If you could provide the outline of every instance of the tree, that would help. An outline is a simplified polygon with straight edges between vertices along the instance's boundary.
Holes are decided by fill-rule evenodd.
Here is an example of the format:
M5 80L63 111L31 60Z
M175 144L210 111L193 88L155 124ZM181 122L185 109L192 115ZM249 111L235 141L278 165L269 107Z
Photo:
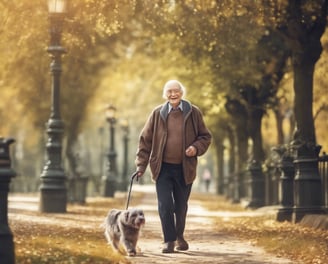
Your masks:
M326 28L328 1L324 0L314 1L307 0L303 1L290 0L288 1L263 1L269 9L264 8L263 10L268 11L268 17L272 23L283 36L290 47L294 77L294 108L296 127L293 137L293 141L290 147L293 149L296 167L294 191L295 196L293 216L293 220L297 222L301 220L304 215L310 213L322 213L321 179L318 170L318 156L320 148L317 144L316 139L313 112L313 80L315 65L319 58L322 52L321 38Z
M289 1L264 1L264 5L271 8L268 12L271 12L269 16L274 26L282 35L289 46L291 51L292 62L294 77L294 94L295 92L294 108L296 123L296 129L294 135L294 140L303 144L306 142L316 146L315 130L312 110L313 100L313 77L315 65L319 58L322 51L321 38L326 28L327 7L328 2L324 0L316 1L301 1L291 0Z

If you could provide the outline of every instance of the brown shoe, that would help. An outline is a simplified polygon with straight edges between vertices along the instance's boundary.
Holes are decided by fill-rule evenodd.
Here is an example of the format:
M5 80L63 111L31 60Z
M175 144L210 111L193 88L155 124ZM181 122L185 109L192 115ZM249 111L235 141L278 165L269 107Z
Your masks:
M175 243L174 241L172 242L168 242L164 243L164 246L162 250L162 253L173 253L174 251Z
M180 251L185 251L189 249L189 245L188 244L183 237L178 237L177 240L177 245L176 249Z

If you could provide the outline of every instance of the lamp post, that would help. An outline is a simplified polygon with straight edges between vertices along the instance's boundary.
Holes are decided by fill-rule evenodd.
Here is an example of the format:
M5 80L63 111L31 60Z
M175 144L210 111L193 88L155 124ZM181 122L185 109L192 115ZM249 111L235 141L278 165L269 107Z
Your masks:
M127 120L125 118L123 121L122 119L121 127L123 131L123 155L124 155L123 159L122 178L121 186L121 190L124 191L127 189L128 183L128 150L129 132L129 125Z
M117 156L115 148L115 134L116 112L116 108L112 105L111 104L107 106L106 111L106 120L108 121L109 125L110 142L109 151L107 155L108 159L108 161L106 175L104 175L102 179L103 183L102 186L103 190L102 192L104 197L114 197L114 194L116 190L116 181L117 173L116 156Z
M64 126L60 114L60 77L62 69L61 68L61 55L66 51L60 44L63 20L66 9L66 0L48 0L48 4L50 25L50 44L47 50L52 60L50 66L50 70L52 77L51 112L50 117L47 123L47 128L48 140L46 146L47 156L47 160L41 174L40 197L40 204L39 211L44 212L59 213L66 212L67 195L66 184L66 177L61 165L62 140L63 128Z
M96 176L95 182L95 186L96 192L100 194L101 179L102 179L104 168L104 128L103 126L98 128L99 142L99 162L99 174L97 178Z

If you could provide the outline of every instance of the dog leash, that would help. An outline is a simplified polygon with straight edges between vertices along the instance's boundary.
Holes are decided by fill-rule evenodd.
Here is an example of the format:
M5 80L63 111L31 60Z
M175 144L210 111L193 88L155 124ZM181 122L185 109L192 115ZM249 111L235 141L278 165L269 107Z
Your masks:
M131 192L134 178L138 175L138 172L134 172L131 177L130 185L128 195L126 206L126 210L128 209L130 200ZM137 182L138 180L138 176L136 180Z

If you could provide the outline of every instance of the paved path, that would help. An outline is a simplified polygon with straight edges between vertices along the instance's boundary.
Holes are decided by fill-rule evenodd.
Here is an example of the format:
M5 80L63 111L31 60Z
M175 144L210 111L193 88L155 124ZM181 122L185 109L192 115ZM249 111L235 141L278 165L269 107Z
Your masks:
M209 263L213 264L218 263L252 263L257 264L272 263L293 263L287 259L279 258L267 253L263 249L254 246L249 243L216 231L212 230L212 222L214 216L225 216L221 213L210 212L203 208L198 201L190 200L185 235L186 240L189 242L190 250L183 252L177 252L170 254L161 254L162 243L162 239L160 223L157 211L157 204L154 186L140 186L136 184L133 188L131 201L133 198L133 191L145 191L146 195L141 204L135 207L143 209L146 217L146 224L139 239L138 246L140 251L136 257L130 257L131 263L146 264L162 263L169 264L175 262L181 264L186 263L190 264L194 263L201 264Z
M154 185L144 185L134 184L131 199L131 207L138 207L144 210L146 218L146 224L143 230L138 243L139 251L136 257L129 258L132 264L169 264L173 263L182 264L186 263L191 264L200 264L233 263L274 264L294 263L286 259L279 258L265 252L264 250L249 243L223 233L213 230L213 222L215 217L222 217L252 214L256 213L261 214L264 213L259 211L253 212L215 212L209 211L202 207L199 201L195 200L190 200L185 234L185 237L189 243L190 249L185 252L177 252L170 254L161 254L162 242L161 228L157 210L157 204ZM22 201L22 197L11 196L9 204L9 214L12 219L23 217L15 212L23 209L27 211L37 211L38 200L35 196L25 197ZM133 206L133 196L134 192L145 192L145 196L139 205ZM87 228L95 228L95 218L92 216L85 216L83 226ZM53 221L47 217L40 217L40 215L29 215L29 221L45 222L45 223ZM70 219L60 222L63 225L69 225L69 221L75 221L74 215L70 215Z

